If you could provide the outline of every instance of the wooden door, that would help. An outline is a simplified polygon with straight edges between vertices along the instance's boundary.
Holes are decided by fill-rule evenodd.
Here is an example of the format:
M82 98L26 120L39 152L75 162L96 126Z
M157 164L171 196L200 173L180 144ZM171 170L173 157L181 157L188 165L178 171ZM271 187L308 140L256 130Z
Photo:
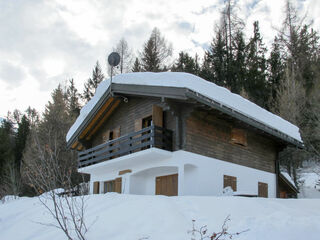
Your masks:
M174 175L169 175L156 177L156 189L155 194L157 195L176 196L178 195L178 174L172 174Z
M122 178L116 178L115 181L115 192L120 193L122 193Z

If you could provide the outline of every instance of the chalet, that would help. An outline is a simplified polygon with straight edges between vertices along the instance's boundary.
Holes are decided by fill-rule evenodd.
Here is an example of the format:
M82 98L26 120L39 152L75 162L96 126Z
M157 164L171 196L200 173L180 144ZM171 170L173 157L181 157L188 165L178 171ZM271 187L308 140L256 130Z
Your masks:
M234 195L248 196L275 197L280 196L280 183L283 197L288 189L294 191L283 178L279 172L278 153L288 145L299 147L303 146L298 128L292 124L228 90L190 74L167 72L163 73L132 73L115 76L112 81L106 80L99 85L95 95L81 111L80 115L66 136L67 147L78 150L78 172L90 174L90 192L94 194L112 192L153 195L158 194L171 196L178 195L222 195L224 190L232 189Z

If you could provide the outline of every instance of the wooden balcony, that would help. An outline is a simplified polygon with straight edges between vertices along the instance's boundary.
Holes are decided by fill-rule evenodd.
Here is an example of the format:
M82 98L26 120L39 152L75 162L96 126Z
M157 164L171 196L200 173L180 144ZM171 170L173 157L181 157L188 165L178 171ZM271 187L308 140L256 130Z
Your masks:
M130 154L150 148L154 147L170 151L172 151L173 147L172 138L172 131L164 128L152 125L139 131L128 134L94 147L78 153L78 166L79 168L109 160L126 155Z

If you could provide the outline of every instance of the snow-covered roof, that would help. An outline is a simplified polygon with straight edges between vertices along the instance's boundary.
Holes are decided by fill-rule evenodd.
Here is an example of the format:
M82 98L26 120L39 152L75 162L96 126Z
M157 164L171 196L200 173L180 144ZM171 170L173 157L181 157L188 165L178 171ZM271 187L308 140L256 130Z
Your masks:
M216 85L192 74L177 72L163 72L159 73L143 72L137 73L130 73L118 75L112 78L112 84L142 85L149 86L174 87L188 89L204 96L247 117L278 131L302 143L302 142L298 127L276 115L262 108L237 94L232 93L227 89ZM82 108L79 116L76 121L70 129L66 137L67 142L68 142L87 117L94 107L110 86L110 78L101 82L97 89L96 93L92 99Z
M290 175L286 172L281 171L282 176L295 187L296 187L296 186L293 180Z

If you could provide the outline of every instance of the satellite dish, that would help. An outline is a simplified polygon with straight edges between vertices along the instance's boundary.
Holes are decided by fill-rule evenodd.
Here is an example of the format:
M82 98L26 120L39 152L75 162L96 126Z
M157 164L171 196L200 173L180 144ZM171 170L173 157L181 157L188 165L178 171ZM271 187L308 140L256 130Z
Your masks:
M116 52L112 52L108 57L108 63L113 67L117 66L120 62L120 55Z

